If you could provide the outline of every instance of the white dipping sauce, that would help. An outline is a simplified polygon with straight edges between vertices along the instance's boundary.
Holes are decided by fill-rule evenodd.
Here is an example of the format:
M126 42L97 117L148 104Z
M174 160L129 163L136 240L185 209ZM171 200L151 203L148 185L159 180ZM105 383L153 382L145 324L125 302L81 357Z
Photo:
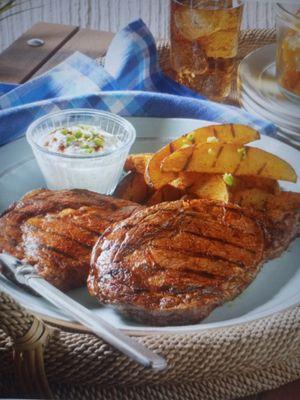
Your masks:
M113 135L104 131L96 126L82 124L60 128L46 133L42 135L39 145L47 151L43 152L33 149L38 163L42 171L49 189L57 190L61 189L82 188L106 194L112 193L122 172L123 166L128 152L128 148L118 150L122 146L122 142L117 135Z
M44 136L43 146L50 151L70 155L88 156L117 149L120 142L117 137L102 130L94 126L88 125L76 125L66 128L61 128L53 131Z

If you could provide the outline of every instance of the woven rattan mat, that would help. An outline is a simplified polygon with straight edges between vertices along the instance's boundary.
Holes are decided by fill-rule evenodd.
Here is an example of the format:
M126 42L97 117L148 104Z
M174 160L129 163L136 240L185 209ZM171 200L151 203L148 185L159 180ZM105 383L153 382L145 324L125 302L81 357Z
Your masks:
M300 307L294 307L283 312L242 325L190 334L162 335L149 335L137 339L164 356L168 362L168 369L159 373L140 367L99 339L90 334L71 332L61 327L50 332L48 341L44 348L44 362L46 375L54 398L58 399L169 400L229 400L274 388L300 378ZM30 350L26 357L22 355L16 364L13 359L14 344L20 342L32 325L35 317L29 314L6 295L0 292L0 341L0 397L16 397L17 393L30 398L39 393L41 398L47 398L45 388L47 383L42 373L42 353L35 348ZM244 31L241 38L239 57L240 59L256 48L274 41L274 31L266 30ZM168 56L169 46L165 43L160 43L159 50L161 64L164 70L168 72ZM29 360L28 364L20 368L20 363ZM230 100L236 101L234 89ZM15 374L14 365L18 365L19 373Z

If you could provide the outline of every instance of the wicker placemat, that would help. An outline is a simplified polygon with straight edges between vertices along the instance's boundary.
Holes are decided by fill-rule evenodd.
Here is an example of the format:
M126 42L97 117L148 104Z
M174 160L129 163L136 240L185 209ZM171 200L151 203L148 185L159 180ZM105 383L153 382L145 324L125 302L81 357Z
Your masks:
M21 394L30 398L38 395L47 399L47 380L49 381L53 397L59 399L169 400L229 400L274 388L300 378L300 307L295 307L280 313L242 325L190 334L162 335L149 335L138 339L155 351L165 356L168 362L168 370L158 373L144 369L120 354L104 342L90 334L70 332L63 328L48 332L49 338L46 344L40 343L38 339L32 340L35 347L31 350L26 348L16 360L15 345L24 342L36 318L23 309L4 293L0 293L0 347L0 397L14 397ZM240 59L255 48L273 42L275 37L274 31L264 30L242 32L239 55ZM159 50L161 64L164 70L168 71L168 43L160 43ZM33 380L29 371L35 374L35 385L27 384ZM40 373L44 366L47 379ZM24 366L24 360L28 360L29 367ZM35 326L41 327L40 322L35 322ZM19 367L16 374L14 365ZM39 351L44 348L44 355ZM231 98L234 100L234 90Z

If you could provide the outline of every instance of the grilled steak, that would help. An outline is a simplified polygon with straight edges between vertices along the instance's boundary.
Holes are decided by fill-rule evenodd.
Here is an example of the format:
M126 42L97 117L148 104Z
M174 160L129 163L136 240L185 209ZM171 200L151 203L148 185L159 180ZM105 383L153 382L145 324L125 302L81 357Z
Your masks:
M267 240L265 248L265 260L272 259L281 255L284 250L286 250L293 239L300 235L300 193L290 192L285 192L283 191L276 195L272 196L266 205L266 210L262 213L256 213L255 216L265 228L266 236Z
M5 251L36 266L38 273L60 289L67 290L85 285L89 267L92 248L99 236L107 226L114 222L121 220L131 215L139 206L129 201L117 199L85 190L69 190L53 191L41 189L28 193L18 202L12 205L0 218L0 251Z
M109 227L99 239L93 250L91 269L88 281L89 292L103 303L111 304L127 317L139 322L157 325L186 324L195 323L207 316L215 307L237 296L254 278L258 272L264 258L265 244L265 230L253 215L247 215L241 207L205 200L179 201L164 203L138 211L130 217Z

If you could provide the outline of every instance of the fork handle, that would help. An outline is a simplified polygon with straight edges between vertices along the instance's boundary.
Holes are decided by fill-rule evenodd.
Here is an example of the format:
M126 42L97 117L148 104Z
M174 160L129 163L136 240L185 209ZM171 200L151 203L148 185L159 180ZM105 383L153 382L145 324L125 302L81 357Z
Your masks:
M156 370L161 370L167 367L166 360L140 343L127 336L104 320L98 316L93 314L91 311L75 301L52 285L36 273L34 267L29 264L25 264L16 258L6 253L0 253L0 262L9 278L13 277L21 284L29 287L46 299L55 306L65 311L76 320L86 326L94 333L138 363L146 367L152 368Z
M27 277L26 282L30 287L55 306L65 311L77 321L87 327L95 334L107 342L138 363L146 367L149 367L157 370L161 370L165 368L167 364L165 359L150 350L140 343L127 336L98 316L94 314L89 310L66 295L42 278L35 274L29 274Z

